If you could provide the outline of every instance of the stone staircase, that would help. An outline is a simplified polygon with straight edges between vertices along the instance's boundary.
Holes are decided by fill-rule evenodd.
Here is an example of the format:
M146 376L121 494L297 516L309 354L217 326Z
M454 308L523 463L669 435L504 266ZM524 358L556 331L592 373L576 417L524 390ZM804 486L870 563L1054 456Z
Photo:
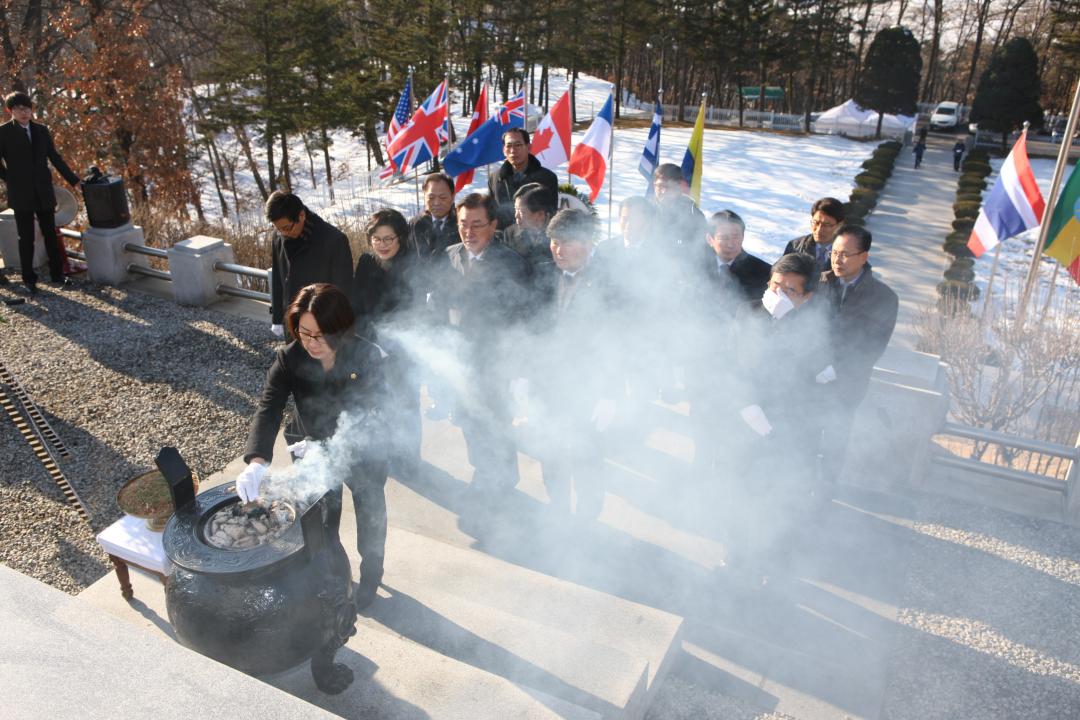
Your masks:
M386 574L377 599L358 621L358 632L337 657L353 669L356 682L341 696L328 696L315 689L306 666L264 680L293 696L342 717L417 718L643 718L680 645L682 618L516 565L393 525L388 533ZM134 601L130 605L121 598L116 578L110 574L83 592L76 601L162 638L171 635L161 584L133 570ZM356 568L355 527L351 502L346 498L341 526L341 539ZM208 488L234 477L238 469L231 465L203 485ZM239 674L221 666L223 674Z

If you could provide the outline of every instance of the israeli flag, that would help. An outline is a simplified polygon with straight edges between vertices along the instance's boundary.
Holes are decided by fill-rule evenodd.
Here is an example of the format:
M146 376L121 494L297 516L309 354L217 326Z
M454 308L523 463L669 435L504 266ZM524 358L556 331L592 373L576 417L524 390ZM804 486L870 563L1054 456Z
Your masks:
M653 193L652 177L659 163L660 135L663 113L659 98L656 102L652 122L639 164L639 171L645 178L647 182L646 196L651 197Z

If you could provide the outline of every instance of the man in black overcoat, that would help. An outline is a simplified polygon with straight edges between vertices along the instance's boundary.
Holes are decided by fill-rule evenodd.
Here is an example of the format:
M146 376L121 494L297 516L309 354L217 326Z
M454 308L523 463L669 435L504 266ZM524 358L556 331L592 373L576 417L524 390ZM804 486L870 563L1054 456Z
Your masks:
M770 264L744 250L745 222L730 209L715 213L710 219L705 241L712 252L706 254L704 271L710 282L711 289L719 293L721 297L729 298L733 316L739 303L760 299L767 286L771 273Z
M457 205L457 220L462 242L447 249L447 262L439 282L433 291L433 302L450 326L460 334L463 344L461 361L468 375L457 379L458 397L454 415L463 431L470 463L474 469L471 491L490 493L514 488L518 480L516 449L512 436L508 388L515 355L508 344L510 333L522 320L528 295L525 260L514 251L496 240L496 218L494 205L488 196L472 192Z
M273 225L271 281L271 331L279 338L284 337L283 319L285 311L300 289L315 283L330 283L348 295L352 288L354 265L350 245L346 235L307 208L296 195L283 191L274 191L267 200L265 207L266 218Z
M554 216L548 227L554 266L554 287L548 303L536 315L527 372L529 384L525 430L530 449L541 463L542 475L553 511L565 514L571 512L571 489L577 492L576 516L581 520L597 519L602 509L604 494L603 470L604 436L613 421L618 401L623 395L622 359L625 347L620 341L620 322L615 318L622 305L616 294L616 285L600 254L594 254L595 219L585 211L562 209Z
M56 198L48 162L77 190L81 185L79 178L69 167L57 151L47 127L32 121L32 102L27 94L15 91L6 96L5 105L12 119L0 126L0 176L6 184L8 205L14 212L19 239L19 257L22 279L30 294L36 293L37 276L33 268L35 228L34 222L35 216L43 236L48 259L51 282L66 285L55 224Z
M489 191L497 207L498 229L504 230L515 223L515 213L514 198L518 190L523 186L530 183L537 183L546 188L556 197L558 193L558 179L554 172L542 166L538 159L530 153L530 135L524 128L508 128L503 134L503 149L506 160L489 179Z
M874 365L884 352L895 328L898 312L898 295L873 272L869 259L872 237L869 231L859 226L844 225L837 232L831 254L832 270L823 274L824 293L832 316L833 336L832 344L833 372L817 380L826 384L827 394L823 417L822 474L825 481L836 481L841 473L854 414L867 393Z

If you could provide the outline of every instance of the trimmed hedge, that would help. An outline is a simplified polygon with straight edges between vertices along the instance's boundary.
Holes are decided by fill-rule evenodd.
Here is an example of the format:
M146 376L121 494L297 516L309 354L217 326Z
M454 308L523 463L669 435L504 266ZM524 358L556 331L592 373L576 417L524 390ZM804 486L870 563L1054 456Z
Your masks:
M965 201L960 201L953 204L955 215L957 219L964 218L977 218L980 208L980 204L975 202Z
M856 184L865 187L875 190L880 190L885 186L886 179L878 175L868 172L864 172L856 175L855 180Z
M938 293L942 298L951 297L957 300L973 301L977 300L980 294L978 286L973 283L954 280L945 280L937 285L937 289Z
M953 231L961 233L969 234L973 228L975 223L974 219L963 217L959 217L953 220L952 225Z
M975 279L975 273L972 268L959 265L954 261L952 265L944 272L945 279L955 281L970 283ZM965 260L969 258L958 258L958 260Z
M976 191L980 192L986 188L987 184L984 179L968 176L962 176L958 182L958 186L961 191Z
M979 174L984 177L990 174L992 170L990 164L978 161L965 160L961 165L961 169L964 174Z
M957 192L956 199L958 201L965 201L982 202L982 192L978 192L969 190L961 190Z
M879 194L877 190L865 187L854 187L850 195L850 202L862 204L872 208L876 203Z

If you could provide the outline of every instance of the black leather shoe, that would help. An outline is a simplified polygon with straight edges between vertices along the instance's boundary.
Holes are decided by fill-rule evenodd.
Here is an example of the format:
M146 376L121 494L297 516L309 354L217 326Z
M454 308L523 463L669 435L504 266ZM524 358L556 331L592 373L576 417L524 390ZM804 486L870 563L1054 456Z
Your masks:
M33 296L37 295L38 291L36 282L25 283L25 290L28 295Z
M356 592L354 596L354 603L358 611L364 610L372 604L378 592L379 582L366 582L363 578L358 584Z
M65 277L61 279L54 281L51 283L53 287L61 291L66 290L73 289L75 285L69 278Z

